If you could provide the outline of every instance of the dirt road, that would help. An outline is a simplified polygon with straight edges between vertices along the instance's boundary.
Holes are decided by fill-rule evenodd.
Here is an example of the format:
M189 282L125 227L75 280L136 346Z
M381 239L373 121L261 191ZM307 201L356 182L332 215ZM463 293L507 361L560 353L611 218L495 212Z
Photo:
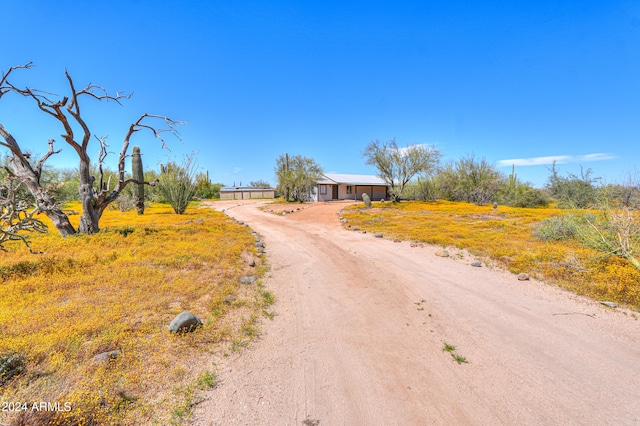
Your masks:
M469 266L476 258L435 257L436 247L417 247L343 229L336 214L345 204L319 204L285 216L264 213L252 203L227 209L229 215L244 221L263 236L272 270L264 285L277 296L275 319L265 320L262 336L247 349L222 361L219 372L221 383L196 410L194 425L541 425L640 425L640 321L633 312L610 308L541 283L518 281L514 275L484 267ZM452 353L469 361L457 364ZM456 349L444 352L445 342ZM216 202L216 208L230 207Z

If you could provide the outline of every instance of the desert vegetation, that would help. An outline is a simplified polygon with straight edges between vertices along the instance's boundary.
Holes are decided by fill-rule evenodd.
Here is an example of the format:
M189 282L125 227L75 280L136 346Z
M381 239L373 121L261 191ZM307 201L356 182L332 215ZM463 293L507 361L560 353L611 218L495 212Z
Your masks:
M299 155L290 156L288 153L280 155L276 161L275 172L277 180L277 191L282 194L285 202L303 202L308 200L312 193L313 188L315 187L323 172L322 168L313 159Z
M603 210L569 210L557 208L520 208L507 206L479 205L472 203L440 200L429 202L373 203L373 208L366 208L362 205L346 208L343 212L349 226L370 232L381 232L388 237L460 249L502 266L515 273L526 273L541 280L554 283L592 297L625 303L640 309L640 272L629 259L639 241L638 226L640 219L637 211ZM624 215L613 222L611 214Z
M54 233L31 235L30 244L40 255L31 254L21 241L6 241L4 247L11 252L0 259L0 324L2 328L0 343L0 401L29 404L27 412L17 408L2 422L14 425L56 424L73 425L104 424L179 424L185 421L203 389L216 385L212 353L223 355L246 345L258 332L257 321L262 315L270 316L268 305L273 303L273 295L261 287L260 278L266 268L255 251L255 238L250 229L214 210L193 208L180 215L175 215L168 204L149 203L142 216L135 211L106 210L101 221L102 231L93 235L76 234L62 238ZM183 311L192 312L202 320L203 326L188 334L170 334L167 328L172 319ZM59 402L58 410L33 411L30 404L37 401ZM64 207L73 226L79 221L78 202ZM240 284L247 275L253 277L250 284Z

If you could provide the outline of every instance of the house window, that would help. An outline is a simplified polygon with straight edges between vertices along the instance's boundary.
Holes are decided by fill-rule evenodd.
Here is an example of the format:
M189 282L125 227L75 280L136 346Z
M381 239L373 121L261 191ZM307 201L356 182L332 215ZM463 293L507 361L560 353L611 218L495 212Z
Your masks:
M352 186L348 185L346 188L346 191L347 195L348 195L352 194Z
M325 185L321 185L320 188L320 194L322 195L326 195L327 193L327 186Z

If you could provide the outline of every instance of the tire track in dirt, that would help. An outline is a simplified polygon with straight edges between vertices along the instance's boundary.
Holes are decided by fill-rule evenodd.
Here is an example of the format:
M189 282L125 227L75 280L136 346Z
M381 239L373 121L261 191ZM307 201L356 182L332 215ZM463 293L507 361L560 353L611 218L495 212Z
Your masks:
M247 349L219 362L221 384L209 393L209 400L196 408L194 425L300 425L306 420L319 420L321 425L536 424L640 424L640 322L622 310L612 311L594 302L537 282L520 283L510 274L486 268L469 268L468 261L434 257L435 248L417 248L342 229L336 214L341 204L318 204L285 217L259 211L254 202L228 210L228 214L244 221L263 236L272 270L265 284L277 297L275 320L264 320L264 334ZM459 365L442 349L445 340L471 363Z

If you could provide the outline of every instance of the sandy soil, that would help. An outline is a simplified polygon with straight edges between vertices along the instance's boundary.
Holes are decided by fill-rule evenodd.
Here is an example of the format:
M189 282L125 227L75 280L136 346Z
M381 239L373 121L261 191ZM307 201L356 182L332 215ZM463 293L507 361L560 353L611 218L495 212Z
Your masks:
M517 280L515 275L489 268L469 266L476 258L436 257L437 247L415 247L342 228L337 213L345 204L318 204L284 216L260 212L255 202L214 203L216 207L247 223L263 236L272 270L264 285L277 296L274 320L264 320L262 336L245 350L219 362L220 383L196 409L193 425L588 425L640 425L640 321L633 312L610 308L543 283ZM448 352L443 351L444 342L455 346L455 353L469 361L459 365Z

